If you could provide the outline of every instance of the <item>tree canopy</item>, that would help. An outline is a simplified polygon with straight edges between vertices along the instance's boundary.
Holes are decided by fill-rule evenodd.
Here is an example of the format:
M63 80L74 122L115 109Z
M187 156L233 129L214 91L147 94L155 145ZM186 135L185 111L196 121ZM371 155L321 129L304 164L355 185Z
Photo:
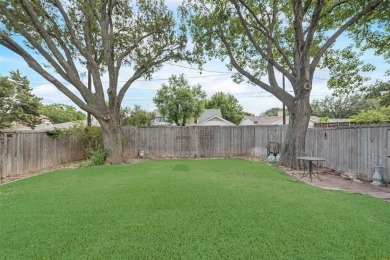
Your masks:
M218 108L221 109L221 113L223 118L237 125L239 124L245 115L242 105L238 103L240 102L234 96L230 94L226 94L222 92L217 92L209 99L206 102L205 108L210 109L214 109Z
M41 105L41 99L33 94L32 94L27 77L21 75L20 71L11 71L9 76L0 76L0 129L11 127L13 122L21 123L33 128L41 122L39 112L39 108Z
M168 9L163 0L60 0L44 1L11 0L0 2L0 44L22 57L30 67L55 86L78 106L93 115L101 125L105 149L108 153L108 163L123 163L120 117L121 104L126 93L134 81L142 77L150 79L153 73L159 69L164 62L182 60L187 58L185 49L187 42L185 29ZM90 89L83 83L79 71L88 71L92 76L93 87ZM125 82L119 86L119 78L124 66L131 68L123 78ZM78 94L70 90L71 85L78 90ZM107 78L108 82L103 81L103 77Z
M182 14L187 20L194 43L195 55L200 64L204 63L207 57L214 57L223 60L228 59L229 67L237 72L233 78L237 82L245 80L269 92L285 104L289 112L289 122L285 142L282 148L280 164L297 168L297 157L305 153L305 138L311 113L310 100L314 71L319 67L328 66L323 57L333 55L330 51L337 38L348 31L355 36L369 26L372 33L382 30L373 26L387 18L381 14L385 8L385 0L355 1L351 5L351 1L327 0L308 1L296 0L274 0L270 1L258 0L249 1L241 0L186 0L186 4L182 9ZM285 91L277 80L278 75L283 75L289 82L294 92Z
M122 124L124 125L135 126L139 127L140 126L150 126L151 122L154 118L155 117L153 113L149 112L144 109L142 109L140 105L136 105L132 108L127 107L123 108L121 112L122 118Z
M379 99L379 101L380 105L385 107L390 106L390 81L383 81L377 80L375 83L369 86L364 89L366 93L366 98L375 98Z
M180 76L172 75L169 79L168 84L163 84L161 88L157 92L153 100L162 116L166 117L168 121L174 122L178 126L185 126L190 118L197 119L204 110L206 94L202 89L200 85L190 86L188 81L182 73Z
M355 95L331 96L327 96L321 100L314 100L311 105L313 110L313 115L320 117L337 118L342 119L346 119L350 117L359 113L360 111L365 110L374 109L378 107L378 101L370 99L365 99L364 95L354 94Z
M70 105L55 103L56 104L44 105L40 108L40 113L49 117L55 124L69 122L86 119L86 114L80 111L79 111L74 107Z

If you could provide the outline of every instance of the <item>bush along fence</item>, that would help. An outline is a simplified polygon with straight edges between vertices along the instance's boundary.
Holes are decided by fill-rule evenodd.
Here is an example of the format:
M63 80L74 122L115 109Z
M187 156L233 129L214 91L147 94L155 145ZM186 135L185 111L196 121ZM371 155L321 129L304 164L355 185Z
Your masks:
M28 132L24 133L0 133L0 182L4 178L12 178L17 176L29 174L30 172L62 164L66 162L70 162L84 159L86 155L79 142L71 137L66 137L54 138L47 136L47 134L43 132Z

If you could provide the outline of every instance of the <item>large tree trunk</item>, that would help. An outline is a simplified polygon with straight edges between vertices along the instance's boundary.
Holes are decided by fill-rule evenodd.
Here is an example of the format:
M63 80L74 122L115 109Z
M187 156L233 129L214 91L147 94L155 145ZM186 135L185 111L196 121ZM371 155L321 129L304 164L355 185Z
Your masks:
M104 120L99 121L100 125L101 125L102 133L104 148L108 155L106 160L106 164L120 164L125 162L123 155L123 138L122 129L119 118L112 117L108 120Z
M280 163L281 165L295 169L298 168L298 164L297 157L305 155L305 140L309 122L312 110L311 109L309 97L310 97L309 92L303 94L299 99L295 99L291 107L289 107L289 122L285 139L284 143L282 147L281 158Z

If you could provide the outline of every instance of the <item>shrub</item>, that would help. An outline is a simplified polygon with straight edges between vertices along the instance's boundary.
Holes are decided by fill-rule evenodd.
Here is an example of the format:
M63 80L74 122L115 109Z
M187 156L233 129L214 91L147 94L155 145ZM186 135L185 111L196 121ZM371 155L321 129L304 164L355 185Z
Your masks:
M56 138L63 136L65 136L76 139L82 143L82 148L86 153L89 159L89 160L81 164L80 167L85 167L103 164L108 155L108 154L104 149L101 128L97 126L85 126L81 122L74 125L68 129L56 129L47 132L47 135Z
M351 118L353 122L364 123L383 123L389 121L390 117L377 110L366 110L368 111L363 111L351 117Z

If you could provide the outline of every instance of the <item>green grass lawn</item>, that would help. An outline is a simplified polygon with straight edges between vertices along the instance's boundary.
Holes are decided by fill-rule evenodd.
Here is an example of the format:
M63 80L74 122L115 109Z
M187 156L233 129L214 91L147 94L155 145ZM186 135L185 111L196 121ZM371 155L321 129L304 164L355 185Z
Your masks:
M390 259L390 204L372 197L335 191L328 191L313 187L284 174L279 169L257 162L232 159L214 160L174 160L56 171L0 186L0 259L178 259L367 259Z

